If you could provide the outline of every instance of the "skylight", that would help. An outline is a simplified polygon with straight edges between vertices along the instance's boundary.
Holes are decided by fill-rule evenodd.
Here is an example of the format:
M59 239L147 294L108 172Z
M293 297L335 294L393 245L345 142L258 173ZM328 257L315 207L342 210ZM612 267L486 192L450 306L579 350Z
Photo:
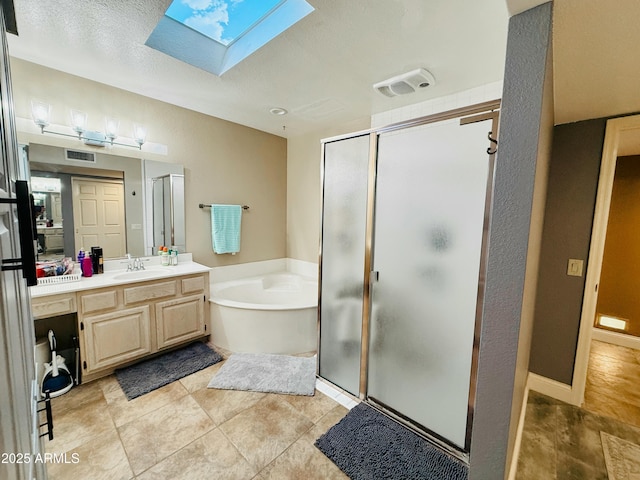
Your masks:
M222 1L200 0L174 0L166 11L165 15L223 44L228 45L242 35L283 0L234 0Z
M147 45L169 55L215 74L220 75L247 57L310 13L315 9L304 0L173 0L162 18L146 42Z

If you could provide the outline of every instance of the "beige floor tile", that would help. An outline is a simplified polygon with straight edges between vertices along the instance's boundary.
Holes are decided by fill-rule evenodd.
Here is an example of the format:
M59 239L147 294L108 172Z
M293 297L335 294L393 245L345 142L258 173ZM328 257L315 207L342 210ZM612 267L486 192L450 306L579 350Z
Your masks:
M101 387L95 382L88 383L73 387L69 392L60 396L51 399L52 410L54 415L59 415L73 409L77 409L87 402L98 401L103 400L104 398Z
M77 408L68 410L59 415L54 412L53 417L53 429L54 439L51 441L45 440L45 451L53 453L62 453L74 450L97 436L101 435L108 432L115 432L115 426L109 414L107 405L104 399L89 401L84 403Z
M80 479L103 480L128 480L134 477L118 434L115 430L94 437L86 443L73 450L78 463L73 463L74 457L67 455L67 461L72 463L52 463L47 466L49 480Z
M270 394L251 407L240 413L219 427L254 468L258 471L271 462L302 435L312 427L313 423L304 416L296 411L292 405Z
M111 401L108 405L109 411L113 418L115 425L119 427L129 422L139 418L189 394L179 381L177 381L129 401L124 395L116 397L115 393L110 395Z
M145 415L118 428L121 439L133 470L136 475L156 464L214 428L213 422L190 396L185 396Z
M126 397L115 376L116 375L111 375L90 383L97 383L103 392L105 400L110 404L117 401L126 400Z
M186 480L212 478L228 480L240 480L251 479L255 476L256 472L219 429L215 429L180 450L137 477L137 480Z
M315 440L337 423L348 413L347 409L337 404L331 410L321 417L313 427L302 435L299 439L272 462L263 469L257 479L262 480L296 480L300 479L311 480L340 480L348 478L331 460L315 447Z
M307 480L348 480L349 477L344 474L337 466L310 442L304 437L294 442L291 446L260 472L259 480L298 480L302 479Z
M232 418L239 413L251 407L266 396L268 394L257 392L239 391L215 389L205 389L194 392L192 396L214 421L216 425L220 425Z
M305 435L311 437L310 439L312 442L340 421L349 411L348 409L339 404L318 420L313 428L306 432Z
M179 380L180 382L189 393L192 393L196 391L207 387L212 378L222 366L224 362L220 362L194 373Z
M338 405L339 405L336 401L316 390L314 396L290 395L278 395L278 397L288 402L300 413L306 416L311 421L315 423L327 413Z

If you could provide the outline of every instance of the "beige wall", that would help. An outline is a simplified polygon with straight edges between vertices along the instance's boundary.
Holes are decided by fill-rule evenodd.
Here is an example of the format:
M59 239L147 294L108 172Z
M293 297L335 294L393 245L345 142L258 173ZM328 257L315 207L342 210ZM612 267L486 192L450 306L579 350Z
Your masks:
M209 266L214 266L281 258L286 252L287 164L287 143L286 139L78 77L13 58L11 62L15 107L18 126L19 140L23 143L31 142L168 162L184 165L186 192L185 197L187 250L193 253L194 260ZM119 147L97 149L85 146L77 140L37 133L33 124L23 119L31 119L30 102L33 97L52 104L52 124L69 125L69 107L88 112L88 127L93 130L103 130L105 115L120 118L120 131L123 136L130 137L134 122L144 124L148 129L147 142L167 145L168 155L140 152L134 149ZM209 209L198 209L198 203L236 203L249 205L251 209L243 216L241 252L235 256L214 254L211 247Z
M321 196L321 139L367 129L370 127L370 118L368 117L347 124L337 125L331 128L314 132L310 134L289 138L287 148L287 257L312 262L318 262L320 228Z
M640 202L637 195L640 190L640 156L632 156L617 158L611 202L597 303L597 315L602 314L628 320L626 333L640 337L640 298L638 294L640 287L640 276L637 269L640 264Z

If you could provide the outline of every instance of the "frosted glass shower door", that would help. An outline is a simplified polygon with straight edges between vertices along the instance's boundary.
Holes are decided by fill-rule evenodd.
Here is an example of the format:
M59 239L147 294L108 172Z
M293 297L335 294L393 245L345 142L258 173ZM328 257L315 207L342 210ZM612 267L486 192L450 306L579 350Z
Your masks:
M462 126L458 119L384 133L379 136L374 235L373 270L378 272L378 280L372 285L367 396L370 400L398 413L460 448L465 449L480 265L482 252L485 206L490 159L487 150L491 122L474 123Z
M320 316L319 372L321 376L355 395L359 395L361 339L363 309L365 244L368 190L369 135L325 143L323 174L324 180L322 234Z

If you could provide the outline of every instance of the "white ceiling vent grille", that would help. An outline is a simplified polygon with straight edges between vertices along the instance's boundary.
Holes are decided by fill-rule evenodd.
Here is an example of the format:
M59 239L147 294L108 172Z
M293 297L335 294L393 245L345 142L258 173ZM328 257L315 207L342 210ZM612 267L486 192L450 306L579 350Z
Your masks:
M385 96L391 97L408 94L435 84L435 79L431 73L424 69L420 68L391 78L375 84L372 86Z
M95 153L65 149L65 156L67 160L94 163L96 162L96 157Z

